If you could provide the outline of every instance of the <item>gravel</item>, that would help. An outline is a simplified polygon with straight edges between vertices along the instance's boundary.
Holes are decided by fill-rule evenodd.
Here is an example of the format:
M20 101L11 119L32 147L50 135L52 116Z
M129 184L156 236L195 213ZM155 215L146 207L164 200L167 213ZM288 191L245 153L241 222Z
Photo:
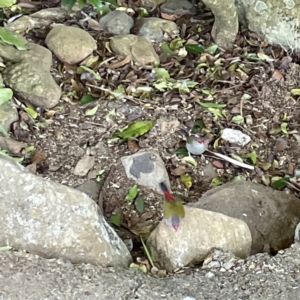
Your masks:
M6 251L0 252L0 299L50 299L128 299L174 299L178 300L207 299L211 300L224 299L228 300L233 299L300 299L300 242L272 257L266 254L258 254L245 259L234 258L230 253L225 253L216 249L201 267L185 269L185 272L164 278L156 278L131 269L103 268L87 264L83 265L74 265L70 262L57 259L45 259L35 255L20 251Z

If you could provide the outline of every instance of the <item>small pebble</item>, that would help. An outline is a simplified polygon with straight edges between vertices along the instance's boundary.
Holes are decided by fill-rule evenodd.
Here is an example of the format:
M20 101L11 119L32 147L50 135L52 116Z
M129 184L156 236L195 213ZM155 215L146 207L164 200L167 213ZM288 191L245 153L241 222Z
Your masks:
M213 272L210 272L206 273L205 277L207 278L211 278L215 277L215 274Z
M220 266L220 262L216 261L213 261L207 265L209 266L207 267L212 268L220 268L221 264Z

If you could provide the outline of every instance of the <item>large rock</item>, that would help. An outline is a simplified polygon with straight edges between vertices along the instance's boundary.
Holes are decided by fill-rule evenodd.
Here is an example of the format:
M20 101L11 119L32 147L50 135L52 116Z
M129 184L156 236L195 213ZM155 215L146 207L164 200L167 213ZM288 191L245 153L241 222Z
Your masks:
M99 213L97 204L85 194L68 187L46 180L34 175L11 159L0 155L0 225L1 229L0 236L0 245L9 245L15 248L25 250L49 258L62 258L67 259L74 263L88 262L94 264L104 266L113 265L127 267L131 259L130 255L126 247L113 230Z
M252 235L252 245L251 254L262 252L271 252L280 250L288 247L293 243L294 239L295 229L300 220L300 200L296 197L249 181L243 182L228 183L215 188L205 193L197 203L189 204L189 206L200 208L224 214L231 217L240 219L247 223Z
M80 62L90 55L93 51L97 49L96 42L90 34L82 29L70 26L58 25L51 30L47 36L45 42L48 48L57 56L60 61L65 62L69 64L75 64Z
M0 106L0 123L6 131L9 131L10 129L11 124L19 119L19 117L17 109L15 105L12 101L8 101L1 105Z
M154 48L149 39L143 36L137 36L129 34L127 35L118 35L111 38L110 43L111 48L116 54L124 56L130 56L133 61L140 65L154 64L159 64L159 57L155 51Z
M171 227L167 226L163 220L151 234L147 242L153 261L169 271L185 266L191 263L195 263L203 261L211 252L215 248L221 248L225 251L230 251L235 255L242 258L247 257L250 253L252 240L250 231L246 223L240 220L228 217L222 214L194 208L185 207L185 218L181 220L180 228L176 231Z
M300 3L298 0L294 1L292 0L280 1L276 0L260 1L239 0L234 2L236 2L239 21L247 26L250 30L255 32L260 35L260 37L264 39L271 44L279 45L284 48L296 51L300 49L299 38Z
M163 39L164 34L165 32L172 36L178 35L179 31L178 27L175 22L159 18L154 17L151 17L147 18L141 18L137 20L137 23L138 35L145 36L147 36L150 40L154 40L157 41Z
M133 18L125 13L125 12L119 10L115 10L110 12L104 16L100 19L99 23L103 29L107 32L111 34L117 35L128 34L130 33L130 29L133 27L134 23Z
M235 4L236 1L232 0L225 0L221 1L215 0L203 0L203 3L209 7L212 11L215 17L215 21L212 30L212 36L215 42L221 47L226 49L232 47L234 41L238 30L238 19L237 12Z
M50 73L50 71L52 60L52 55L49 50L39 45L32 43L28 43L28 49L25 51L20 51L9 45L0 45L0 55L7 60L11 62L7 68L3 71L3 80L6 85L12 89L15 95L19 97L19 100L23 101L32 105L47 109L56 105L59 101L61 94L61 90L54 80Z
M236 35L238 31L238 20L246 26L252 31L256 32L263 39L270 43L279 45L286 49L299 50L300 46L298 37L298 31L300 16L300 1L285 1L271 0L267 1L255 0L251 1L247 0L227 0L221 1L215 0L202 0L212 11L215 17L215 22L212 31L212 36L217 44L224 48L228 48L232 47Z

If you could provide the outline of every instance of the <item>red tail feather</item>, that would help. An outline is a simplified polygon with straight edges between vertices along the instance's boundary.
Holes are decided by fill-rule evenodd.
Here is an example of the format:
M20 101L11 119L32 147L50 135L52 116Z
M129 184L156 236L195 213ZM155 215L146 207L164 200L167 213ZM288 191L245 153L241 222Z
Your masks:
M173 196L168 189L164 182L162 182L161 181L160 186L167 200L174 200L174 197Z

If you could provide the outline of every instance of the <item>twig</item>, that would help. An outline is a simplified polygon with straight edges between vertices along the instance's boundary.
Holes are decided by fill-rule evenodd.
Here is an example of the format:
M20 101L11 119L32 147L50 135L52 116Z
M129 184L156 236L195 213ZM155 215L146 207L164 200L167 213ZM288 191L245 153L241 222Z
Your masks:
M229 162L233 164L247 169L254 170L254 166L249 165L238 161L225 155L208 150L205 150L208 152L220 158L224 159L224 160Z

